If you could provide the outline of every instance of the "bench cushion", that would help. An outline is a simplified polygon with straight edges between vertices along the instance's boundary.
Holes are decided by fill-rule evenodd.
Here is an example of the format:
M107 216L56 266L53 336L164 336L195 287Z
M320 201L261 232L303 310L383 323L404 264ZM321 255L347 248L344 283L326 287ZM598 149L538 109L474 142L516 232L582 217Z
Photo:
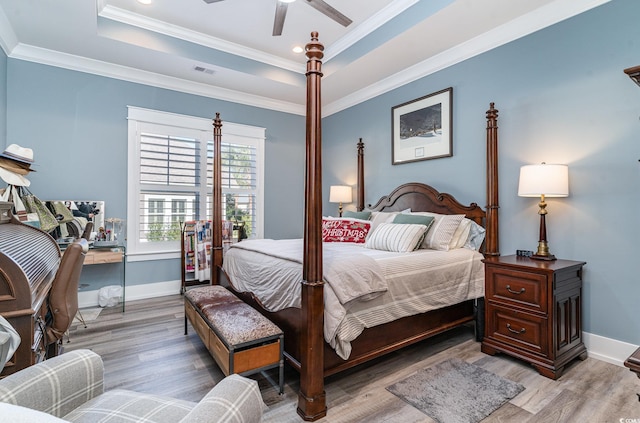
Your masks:
M217 285L201 287L191 289L186 292L185 297L195 308L199 310L221 339L229 346L237 346L257 340L281 335L283 331L257 311L239 299L224 287Z

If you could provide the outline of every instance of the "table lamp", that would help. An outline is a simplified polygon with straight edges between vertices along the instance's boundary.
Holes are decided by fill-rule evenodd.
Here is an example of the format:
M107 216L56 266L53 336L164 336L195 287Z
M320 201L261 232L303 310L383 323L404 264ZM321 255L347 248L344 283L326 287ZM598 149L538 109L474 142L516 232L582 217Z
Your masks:
M543 163L539 165L526 165L521 167L519 181L518 196L525 197L540 197L539 207L540 223L538 248L536 253L530 258L541 260L556 260L555 256L549 253L546 230L546 216L547 212L546 207L545 197L566 197L569 195L568 188L568 166L559 164L547 164Z
M342 203L348 203L352 202L352 189L350 186L336 185L330 187L330 196L329 201L332 203L339 203L339 216L342 217Z

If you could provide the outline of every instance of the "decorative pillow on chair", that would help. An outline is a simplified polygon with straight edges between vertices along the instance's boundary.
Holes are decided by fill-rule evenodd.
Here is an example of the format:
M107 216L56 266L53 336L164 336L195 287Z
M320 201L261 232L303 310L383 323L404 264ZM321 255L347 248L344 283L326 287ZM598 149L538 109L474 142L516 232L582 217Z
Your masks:
M325 217L323 219L322 230L323 242L343 242L364 243L371 226L371 222L364 220L355 219L335 218Z
M366 248L395 252L410 252L416 250L421 244L428 227L422 224L380 223L367 239L365 245Z

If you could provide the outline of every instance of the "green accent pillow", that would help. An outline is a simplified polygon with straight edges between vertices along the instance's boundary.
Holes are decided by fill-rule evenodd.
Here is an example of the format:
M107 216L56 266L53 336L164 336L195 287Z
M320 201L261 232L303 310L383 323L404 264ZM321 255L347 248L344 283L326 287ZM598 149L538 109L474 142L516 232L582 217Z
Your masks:
M369 220L371 216L371 212L369 211L363 211L359 212L355 211L344 211L342 217L345 218L352 218L364 220Z
M395 217L392 223L405 224L422 224L427 226L427 231L431 226L435 219L431 216L418 215L404 214L399 214L395 216Z

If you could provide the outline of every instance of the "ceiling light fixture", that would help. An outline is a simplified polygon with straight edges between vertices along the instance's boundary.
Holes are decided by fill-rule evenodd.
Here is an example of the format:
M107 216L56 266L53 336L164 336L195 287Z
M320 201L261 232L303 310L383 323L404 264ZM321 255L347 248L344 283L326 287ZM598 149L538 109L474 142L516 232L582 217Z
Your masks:
M292 50L293 52L298 54L303 52L305 50L300 46L294 46Z
M285 3L292 3L296 1L297 0L279 0L280 2Z

